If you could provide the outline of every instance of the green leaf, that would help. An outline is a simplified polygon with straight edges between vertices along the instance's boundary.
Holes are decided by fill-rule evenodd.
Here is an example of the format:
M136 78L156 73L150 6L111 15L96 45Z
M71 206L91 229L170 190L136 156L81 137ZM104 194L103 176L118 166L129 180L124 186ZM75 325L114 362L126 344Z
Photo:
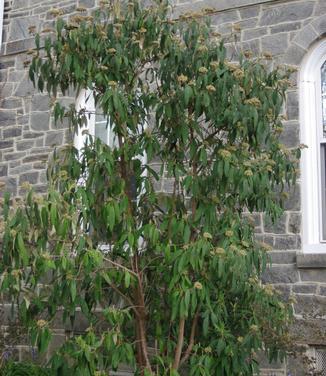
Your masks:
M186 85L184 89L184 98L185 106L188 106L190 99L192 98L193 92L192 88L188 85Z
M25 246L24 241L20 232L19 234L18 232L16 240L17 242L19 253L19 255L21 259L24 266L27 266L28 264L29 259L26 247Z
M127 270L124 275L125 287L128 288L129 288L131 279L131 278L130 274Z
M73 279L70 283L70 293L72 302L74 302L76 298L77 292L76 281L74 280Z

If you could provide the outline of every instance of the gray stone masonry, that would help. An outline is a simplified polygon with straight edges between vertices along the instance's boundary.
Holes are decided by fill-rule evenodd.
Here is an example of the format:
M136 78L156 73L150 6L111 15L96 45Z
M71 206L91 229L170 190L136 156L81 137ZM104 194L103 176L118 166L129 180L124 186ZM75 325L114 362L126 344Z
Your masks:
M55 127L49 108L49 96L37 93L29 81L25 64L28 60L27 49L34 46L34 38L29 32L30 27L40 32L53 24L53 19L49 11L52 6L62 8L67 18L74 13L76 6L85 6L90 14L98 5L98 0L5 0L5 10L3 32L3 43L1 47L0 66L0 181L5 183L7 189L15 195L22 195L21 183L29 181L39 193L46 189L44 172L48 158L54 147L67 142L67 133L64 127ZM288 63L298 67L312 45L326 34L326 0L176 0L174 10L176 15L186 11L212 7L221 11L212 16L212 26L226 38L235 25L240 28L238 39L240 48L253 51L254 55L270 51L274 56L274 64ZM326 257L322 255L302 256L301 249L300 183L290 191L284 214L276 224L272 224L268 218L258 213L252 214L258 239L270 244L274 250L270 252L271 265L264 276L264 282L272 284L282 293L284 300L293 295L297 298L294 307L296 318L293 330L298 342L308 345L326 345ZM281 141L289 147L294 147L300 142L299 121L299 97L297 85L297 74L292 77L293 86L287 96L285 113L287 117ZM305 374L298 360L290 360L287 365L267 365L263 375L301 375ZM24 359L30 357L30 350L23 342L17 351L17 358ZM156 185L159 190L170 191L173 183L170 179L164 179ZM64 329L58 329L53 345L53 349L60 344L66 334ZM75 99L71 97L64 97L63 101L70 104ZM234 51L232 46L228 46L228 53L231 58ZM80 320L82 327L84 322Z

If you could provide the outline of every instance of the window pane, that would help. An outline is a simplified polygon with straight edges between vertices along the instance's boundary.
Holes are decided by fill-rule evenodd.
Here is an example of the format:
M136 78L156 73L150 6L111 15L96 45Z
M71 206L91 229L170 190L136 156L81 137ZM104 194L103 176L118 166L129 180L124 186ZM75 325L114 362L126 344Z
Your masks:
M107 126L107 122L104 117L100 115L96 115L95 126L95 137L96 137L100 138L103 143L108 143L108 135L109 129Z
M326 62L322 65L321 70L321 85L322 105L322 113L323 131L323 136L325 139L326 135Z

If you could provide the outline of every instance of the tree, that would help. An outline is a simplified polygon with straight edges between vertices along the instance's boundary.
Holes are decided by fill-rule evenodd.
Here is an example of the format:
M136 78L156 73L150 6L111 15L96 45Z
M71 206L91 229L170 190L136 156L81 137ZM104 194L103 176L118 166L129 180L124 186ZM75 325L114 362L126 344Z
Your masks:
M16 304L21 319L29 329L32 340L42 351L48 347L55 319L73 323L81 313L88 319L89 327L84 334L74 335L55 353L51 364L57 374L98 375L123 363L130 365L138 375L178 375L185 370L190 375L253 375L258 369L255 352L264 349L271 360L280 357L287 339L291 308L282 302L273 287L261 285L260 279L267 262L266 246L255 241L253 225L248 214L254 211L265 211L274 221L281 214L287 186L295 182L297 160L301 150L288 150L278 141L282 130L281 113L285 92L289 84L290 68L269 69L261 57L252 59L241 54L237 63L228 61L224 42L217 40L206 17L212 10L170 19L166 2L145 8L135 0L124 6L103 3L95 17L79 15L66 22L58 17L55 32L43 41L36 34L36 47L29 71L31 79L40 91L46 90L52 99L54 119L58 122L68 119L72 136L87 121L88 111L64 106L59 96L72 88L78 93L85 89L92 91L98 111L106 116L119 141L118 147L109 147L90 135L81 153L70 144L56 151L48 170L49 186L45 196L39 196L30 189L20 207L11 210L7 195L3 211L5 222L1 264L1 291L8 293ZM170 192L154 190L155 181L172 181ZM153 163L158 161L161 167L154 170Z

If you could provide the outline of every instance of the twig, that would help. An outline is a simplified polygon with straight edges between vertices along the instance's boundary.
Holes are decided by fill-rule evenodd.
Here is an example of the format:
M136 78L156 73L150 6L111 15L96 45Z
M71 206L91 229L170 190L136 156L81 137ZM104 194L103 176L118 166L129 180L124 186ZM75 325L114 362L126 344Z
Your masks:
M107 258L105 257L103 257L104 260L110 263L118 268L125 270L127 272L128 272L137 278L138 278L138 276L135 272L128 268Z
M130 306L134 311L137 317L139 316L139 312L138 311L135 307L136 307L130 298L120 291L118 287L114 284L112 283L111 282L109 286L115 291L124 299L128 302Z

